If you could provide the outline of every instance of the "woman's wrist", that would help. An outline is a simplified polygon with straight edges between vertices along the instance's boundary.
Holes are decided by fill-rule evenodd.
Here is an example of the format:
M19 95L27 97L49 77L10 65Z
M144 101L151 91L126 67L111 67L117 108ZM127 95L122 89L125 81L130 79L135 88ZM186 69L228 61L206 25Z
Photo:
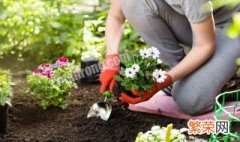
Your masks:
M173 73L171 70L166 73L166 74L170 76L172 80L172 82L174 82L178 80L175 74L174 75L174 71Z
M120 59L118 54L110 54L105 56L105 60L103 66L103 70L114 70L118 71L120 68Z
M118 52L118 48L107 48L106 55L115 55L118 54L116 55L120 54Z

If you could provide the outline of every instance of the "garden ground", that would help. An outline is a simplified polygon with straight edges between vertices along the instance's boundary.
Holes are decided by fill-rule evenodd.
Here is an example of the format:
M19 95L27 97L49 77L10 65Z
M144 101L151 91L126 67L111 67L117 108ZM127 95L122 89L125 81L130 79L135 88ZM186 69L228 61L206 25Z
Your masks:
M13 101L13 107L9 111L9 118L10 120L9 125L10 129L9 134L0 138L0 141L8 142L17 141L51 141L55 142L58 141L65 142L67 141L72 142L77 141L81 142L94 141L92 142L101 141L109 142L114 141L134 141L135 138L140 131L147 131L154 124L158 124L162 126L165 126L170 123L174 124L175 128L179 128L186 127L186 121L182 120L172 119L166 117L132 112L124 108L127 107L118 103L114 103L113 113L109 121L105 122L99 119L87 119L86 115L90 107L93 103L102 99L99 94L99 84L80 84L80 89L72 91L74 95L71 99L69 108L66 110L62 110L54 107L50 108L45 111L37 105L39 102L32 99L30 95L24 93L26 86L26 84L23 77L17 77L15 80L17 84L15 87L15 97Z
M126 109L125 105L113 102L113 111L110 120L106 122L99 119L87 119L86 116L91 105L95 102L103 99L99 94L99 89L100 85L98 83L94 84L80 84L79 89L72 91L73 95L69 100L69 108L66 110L62 110L58 108L51 107L44 111L39 105L39 100L32 98L30 94L25 93L27 85L25 79L25 74L21 72L21 67L31 69L31 64L18 64L20 63L11 64L11 61L7 60L0 63L6 68L10 68L15 71L13 80L16 84L14 87L14 93L13 106L9 110L9 133L4 136L0 136L0 142L13 142L18 141L29 142L40 141L57 142L55 141L64 142L76 142L97 142L95 141L108 142L117 141L121 142L130 141L130 142L134 141L139 131L144 132L148 130L155 124L162 126L166 126L170 123L173 123L175 128L181 128L186 127L187 121L183 120L169 118L163 116L132 112ZM206 139L206 136L202 137Z

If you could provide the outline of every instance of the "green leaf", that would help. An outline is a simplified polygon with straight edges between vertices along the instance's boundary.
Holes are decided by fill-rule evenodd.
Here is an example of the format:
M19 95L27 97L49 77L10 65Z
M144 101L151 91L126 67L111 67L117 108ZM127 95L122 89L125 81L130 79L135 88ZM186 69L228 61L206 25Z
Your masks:
M123 81L123 77L122 79L119 75L115 76L114 75L114 79L117 81L122 82Z
M138 72L141 77L144 77L145 76L143 72L141 71L143 70L139 70L139 72Z
M152 85L146 85L143 87L145 91L146 89L147 91L152 90Z
M236 61L236 63L239 67L240 65L240 59L239 57Z
M41 102L41 106L45 109L43 110L46 110L47 106L48 108L49 102L45 100L42 100Z
M136 90L140 89L139 88L139 86L135 84L131 84L131 89Z

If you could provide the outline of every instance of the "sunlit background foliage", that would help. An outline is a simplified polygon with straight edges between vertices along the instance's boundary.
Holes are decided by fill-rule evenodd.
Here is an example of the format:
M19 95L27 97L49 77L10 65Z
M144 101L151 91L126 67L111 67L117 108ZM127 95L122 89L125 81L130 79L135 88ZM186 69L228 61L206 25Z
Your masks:
M9 56L17 56L19 61L24 61L26 57L33 57L36 63L52 61L61 56L66 56L79 62L82 59L91 57L96 58L103 59L105 46L104 33L105 35L105 23L109 8L110 2L105 0L89 0L91 1L83 0L0 0L0 60ZM121 45L121 52L124 52L138 49L146 46L140 37L127 22L124 32L124 36ZM227 32L228 35L233 38L240 36L240 13L233 16L233 21ZM227 5L231 6L239 3L240 0L230 0L226 1L220 0L214 0L214 8L217 8L223 5Z
M6 57L9 55L16 55L20 61L24 61L25 57L33 56L37 63L56 60L60 56L66 56L79 62L82 59L91 57L103 59L105 44L104 38L105 28L105 22L108 12L109 2L104 0L93 0L89 1L71 0L0 0L0 58ZM121 51L134 50L145 46L140 37L132 28L128 23L124 32L125 35L121 44Z

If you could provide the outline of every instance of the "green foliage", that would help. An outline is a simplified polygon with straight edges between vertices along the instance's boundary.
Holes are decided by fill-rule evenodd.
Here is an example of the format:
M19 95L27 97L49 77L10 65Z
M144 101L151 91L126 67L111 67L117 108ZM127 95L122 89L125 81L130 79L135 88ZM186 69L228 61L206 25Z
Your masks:
M237 14L233 15L232 21L228 28L226 29L226 33L229 37L234 38L236 38L240 36L240 15L239 13L235 13ZM221 0L215 0L214 2L213 0L213 5L214 9L216 9L223 6L227 6L229 9L233 8L238 4L240 3L240 0L229 0L225 1Z
M231 24L227 31L227 35L232 38L236 38L240 36L240 13L236 13L238 14L233 15L232 23Z
M56 0L52 1L48 0L2 0L0 3L0 29L1 27L0 36L0 55L13 54L17 54L21 60L24 52L38 54L37 58L42 61L45 60L53 60L60 55L65 55L72 58L76 58L80 56L80 52L82 31L83 23L81 19L81 15L79 13L78 5L77 1L69 0Z
M215 0L213 1L213 5L214 9L216 9L220 7L224 6L228 5L226 6L232 7L237 6L235 5L239 4L240 0L226 0L228 1L220 0Z
M38 63L55 60L58 56L65 56L77 60L92 57L102 59L105 52L105 41L104 37L105 33L105 23L109 7L109 3L104 0L100 0L99 6L97 6L93 12L82 12L83 3L79 2L79 0L27 0L1 0L0 3L0 58L2 58L6 55L11 54L15 54L20 60L24 60L24 57L31 55L36 59ZM138 35L127 22L121 46L121 51L125 52L127 50L135 50L146 46L145 45Z
M72 88L77 88L77 85L72 81L71 80L73 69L71 64L66 64L68 65L64 67L60 67L54 70L54 78L49 78L45 76L34 74L27 76L27 81L30 86L27 92L31 92L33 95L38 97L41 101L41 105L44 109L48 109L46 108L51 105L59 107L63 108L61 109L66 109L68 105L67 106L66 100L68 96L71 96L71 94L68 90Z
M15 85L11 82L11 75L9 71L1 70L0 71L0 106L5 106L6 104L10 106L12 105L11 102L11 101L13 97L13 90L11 86L11 85Z
M140 35L137 33L129 23L130 22L126 22L125 25L124 33L120 46L120 53L125 53L131 51L136 51L140 49L146 48L147 46L144 42Z
M107 18L108 12L108 6L106 9L102 11L96 12L90 15L85 15L84 23L83 42L83 48L82 59L89 58L89 57L98 58L102 61L106 50L105 49L105 23ZM125 25L124 33L120 44L120 53L124 53L130 51L135 51L146 47L146 45L143 41L140 36L132 27L127 21Z

